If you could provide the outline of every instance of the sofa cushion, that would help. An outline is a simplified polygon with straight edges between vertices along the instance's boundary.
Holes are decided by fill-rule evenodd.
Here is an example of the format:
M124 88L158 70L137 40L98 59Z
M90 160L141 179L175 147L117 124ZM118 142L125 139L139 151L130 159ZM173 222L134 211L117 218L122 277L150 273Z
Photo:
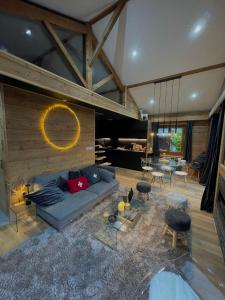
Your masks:
M108 183L102 180L101 181L89 187L86 191L92 192L98 195L99 196L103 195L104 194L105 194L110 191L118 185L118 182L115 180L112 181Z
M105 169L101 168L99 168L99 171L101 179L105 181L106 182L110 182L114 180L114 174L111 172Z
M69 190L67 182L68 181L61 176L57 179L56 184L60 190L62 190L64 192Z
M96 165L93 165L89 166L85 168L81 169L81 173L82 175L87 177L90 184L91 185L92 185L100 181L100 175L98 167Z
M87 189L90 185L86 177L85 176L81 176L75 179L69 179L67 182L69 188L69 192L71 193L75 193L80 191L83 190Z
M60 176L65 179L67 180L68 178L68 171L61 171L63 172L59 172L50 174L45 174L34 177L33 182L33 190L36 191L41 189L51 181L57 181L57 180Z
M42 189L32 193L28 194L27 197L30 200L40 206L49 206L62 201L64 200L64 194L57 186L53 185L49 185Z
M64 193L64 198L65 200L54 205L53 205L46 207L41 207L41 210L48 214L52 217L58 221L63 221L63 222L69 219L74 213L75 212L81 210L83 207L88 206L89 203L97 199L97 195L88 191L85 190L74 194L67 192Z
M73 171L69 171L68 174L68 179L75 179L81 176L80 170L71 170Z

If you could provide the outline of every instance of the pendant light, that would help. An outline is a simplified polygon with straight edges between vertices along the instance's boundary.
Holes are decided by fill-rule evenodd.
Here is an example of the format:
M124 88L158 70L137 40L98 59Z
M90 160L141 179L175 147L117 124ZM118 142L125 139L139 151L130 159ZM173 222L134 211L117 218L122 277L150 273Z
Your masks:
M172 80L171 92L171 96L170 111L170 119L168 132L168 136L171 136L172 132L171 133L172 129L172 119L171 121L172 115L172 108L173 96L174 84L174 80Z
M163 128L163 135L165 132L165 119L166 109L167 95L167 82L166 80L165 87L165 96L164 109L164 113Z
M178 118L178 111L179 107L180 93L180 79L179 77L178 84L178 92L177 107L176 119L175 130L175 136L177 134L177 130Z
M160 109L161 95L161 81L159 84L159 104L158 115L157 130L158 132L159 127L159 123L160 113ZM157 131L157 135L160 135L158 133Z
M156 96L155 98L156 92L155 94L156 90L155 92L156 88L156 83L154 83L154 96L153 100L154 98L153 109L153 118L152 125L154 122L154 114L155 108L154 110L155 106L156 101L155 100ZM151 135L153 138L154 134L153 129L151 132Z

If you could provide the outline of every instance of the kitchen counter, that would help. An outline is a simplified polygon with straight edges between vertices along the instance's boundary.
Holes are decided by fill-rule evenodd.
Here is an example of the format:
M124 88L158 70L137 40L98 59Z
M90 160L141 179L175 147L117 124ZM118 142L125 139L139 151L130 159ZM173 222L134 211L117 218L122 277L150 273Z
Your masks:
M145 156L145 152L143 151L138 151L123 149L111 149L105 148L107 159L107 160L111 162L113 166L135 170L141 171L142 170L141 165L141 158L144 158Z

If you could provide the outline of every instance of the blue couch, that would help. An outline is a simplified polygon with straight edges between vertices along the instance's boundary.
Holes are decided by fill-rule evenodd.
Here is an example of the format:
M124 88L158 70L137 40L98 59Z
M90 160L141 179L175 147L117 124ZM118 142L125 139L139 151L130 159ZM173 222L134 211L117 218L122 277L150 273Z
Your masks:
M64 192L64 200L50 206L37 206L37 215L44 219L48 223L58 230L61 230L67 225L89 210L104 199L115 191L118 187L118 183L115 178L116 174L115 172L115 168L111 167L103 167L113 174L111 182L106 182L103 177L99 182L92 185L85 190L72 194L68 192ZM33 185L35 190L38 187L43 186L49 182L56 179L61 175L64 179L68 179L68 171L58 172L58 173L36 176L33 180ZM103 168L102 166L97 168Z

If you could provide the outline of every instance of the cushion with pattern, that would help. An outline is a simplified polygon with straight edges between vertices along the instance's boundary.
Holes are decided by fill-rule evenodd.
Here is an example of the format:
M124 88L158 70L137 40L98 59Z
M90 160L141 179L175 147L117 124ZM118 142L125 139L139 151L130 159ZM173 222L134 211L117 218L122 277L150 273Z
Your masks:
M100 173L98 167L96 165L93 165L89 166L85 168L81 169L81 173L82 175L87 177L88 181L90 184L91 185L92 185L100 181L101 179Z

